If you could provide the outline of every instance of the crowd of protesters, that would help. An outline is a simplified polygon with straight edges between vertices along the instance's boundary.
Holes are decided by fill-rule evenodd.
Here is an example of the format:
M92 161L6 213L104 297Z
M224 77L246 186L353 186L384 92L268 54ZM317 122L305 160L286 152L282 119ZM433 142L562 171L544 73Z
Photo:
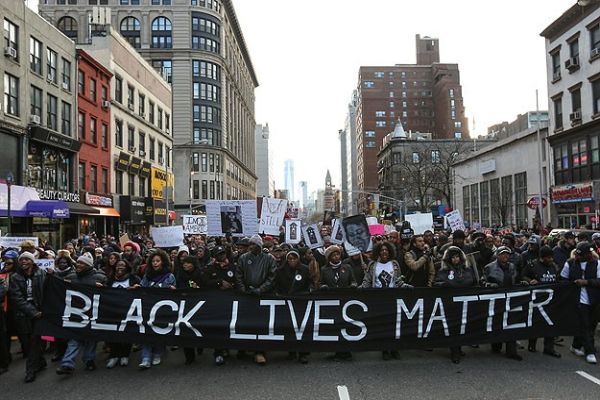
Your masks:
M482 287L503 288L521 285L547 284L562 280L572 281L580 287L580 335L572 339L571 352L592 364L596 363L594 340L600 305L600 270L598 263L600 248L600 232L590 237L567 232L559 236L542 237L527 232L503 234L455 231L451 234L427 231L422 235L414 235L410 226L403 226L385 236L373 236L372 251L362 253L355 249L349 251L331 242L329 225L320 229L326 245L317 249L284 243L284 233L277 237L255 235L247 238L188 236L184 246L172 249L156 249L151 238L139 236L121 245L114 237L85 236L67 243L59 250L25 241L17 248L3 249L0 276L0 374L7 371L15 352L10 349L18 344L26 363L25 382L33 382L38 373L47 367L46 355L58 364L56 374L71 375L75 369L77 357L81 355L86 370L95 371L98 351L107 353L106 368L127 367L133 352L140 352L138 368L144 370L160 365L167 348L161 346L103 343L101 347L93 341L65 340L59 337L47 342L35 332L36 325L40 319L44 281L48 274L79 284L126 289L145 287L172 289L180 288L234 290L256 295L280 295L307 294L313 291L345 288ZM504 344L506 357L516 360L523 360L517 350L526 348L515 341L492 344L492 352L501 353ZM561 338L547 337L543 339L543 354L553 357L561 357L554 344ZM213 349L214 365L224 365L229 355L228 349ZM203 349L183 348L185 364L192 364ZM450 360L458 364L464 355L460 347L451 347ZM54 259L54 268L45 271L35 264L39 259ZM307 364L309 353L289 353L289 359ZM265 351L256 351L253 355L256 364L265 365L267 361ZM352 359L352 353L340 352L328 357L343 362ZM381 354L384 360L400 358L397 350L388 349ZM537 352L537 339L531 338L526 347L531 352ZM237 351L237 358L252 357L242 351Z

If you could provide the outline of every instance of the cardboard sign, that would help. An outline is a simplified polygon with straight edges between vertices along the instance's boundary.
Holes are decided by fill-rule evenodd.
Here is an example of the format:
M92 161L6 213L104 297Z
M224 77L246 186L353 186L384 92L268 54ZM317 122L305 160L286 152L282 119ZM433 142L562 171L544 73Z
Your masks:
M466 230L463 219L459 210L455 210L451 212L446 214L447 221L449 226L450 227L452 232L459 230L465 231Z
M207 227L207 234L211 236L224 236L228 234L235 237L250 236L258 233L257 215L256 208L256 200L206 200Z
M420 214L409 214L405 216L405 220L410 223L415 235L421 235L427 230L434 231L433 216L431 213L422 213Z
M368 222L363 214L344 218L341 223L345 234L345 240L354 247L358 248L362 252L367 252L372 243Z
M125 234L119 237L119 239L120 247L123 248L125 244L131 240L128 233Z
M289 219L285 221L285 242L291 244L297 244L301 242L302 238L302 223L300 219Z
M258 232L262 234L273 235L279 235L280 231L287 209L287 200L283 199L278 199L263 197L262 201L261 216L259 222Z
M54 269L55 264L55 260L51 259L37 259L39 260L35 260L35 264L41 269L43 270Z
M155 247L160 248L178 247L184 244L183 238L184 240L183 226L171 226L169 227L152 227L150 232L153 239L155 243Z
M317 224L308 225L303 227L302 230L303 234L304 242L311 250L316 248L323 247L324 242L320 234L319 228Z
M206 234L208 229L207 222L207 216L189 215L183 215L183 233L192 235L197 234Z
M372 236L375 235L385 235L385 225L379 224L372 224L374 225L369 225L369 231Z
M7 248L18 248L23 241L31 241L35 247L39 247L39 239L36 237L0 237L0 247Z

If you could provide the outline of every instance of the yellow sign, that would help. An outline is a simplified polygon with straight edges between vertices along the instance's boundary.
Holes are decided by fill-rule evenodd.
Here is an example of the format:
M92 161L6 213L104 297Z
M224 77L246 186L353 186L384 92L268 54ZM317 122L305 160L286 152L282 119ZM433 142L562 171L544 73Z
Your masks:
M163 169L152 167L151 172L151 182L152 198L159 199L165 199L165 195L164 190L167 185L167 180L168 178L169 194L169 200L174 200L174 193L173 189L174 185L174 176L172 173L168 173Z

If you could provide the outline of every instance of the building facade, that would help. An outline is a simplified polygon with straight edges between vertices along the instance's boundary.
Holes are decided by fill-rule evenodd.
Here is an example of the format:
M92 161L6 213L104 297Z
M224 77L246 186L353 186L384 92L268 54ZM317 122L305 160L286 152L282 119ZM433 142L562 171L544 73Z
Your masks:
M584 227L597 227L600 207L600 136L598 132L600 124L600 5L596 2L591 2L584 7L576 3L541 33L546 42L546 59L548 82L548 101L551 118L548 140L552 149L551 177L552 217L552 225L563 228Z
M167 1L105 0L99 4L111 11L104 14L112 26L149 62L172 84L173 92L172 107L174 111L172 124L174 145L175 197L175 209L184 213L192 206L203 212L205 199L251 199L256 197L254 91L258 83L233 5L231 0L171 0ZM62 0L48 0L39 6L41 14L79 42L87 42L90 36L103 35L106 28L103 24L87 23L93 8L89 2L80 0L66 3Z
M346 132L343 130L338 130L338 136L340 143L340 150L341 172L341 205L343 206L341 210L346 215L346 209L348 202L348 178L349 170L348 172L347 154L348 144Z
M547 192L547 151L544 145L548 132L548 123L540 123L540 141L538 141L537 128L533 127L509 136L471 154L461 157L453 165L453 175L455 179L455 209L459 209L468 226L485 228L508 227L523 229L544 226L549 222L550 216ZM543 199L542 203L547 205L541 210L537 209L540 193ZM540 170L543 175L540 183Z
M288 199L291 201L296 201L295 197L295 193L294 164L294 160L284 160L284 188L288 194Z
M273 178L272 159L269 144L270 134L268 124L264 125L258 124L256 126L255 134L256 174L258 178L257 183L257 197L271 197L274 195L275 187Z
M346 179L342 178L343 182L345 179L345 189L342 183L342 208L347 215L354 215L358 213L358 196L357 173L356 164L357 166L357 145L356 118L358 99L358 92L354 89L350 103L348 105L348 111L344 125L343 134L345 136L346 148L345 156L342 152L342 170L346 168Z
M384 138L400 119L405 131L426 132L432 133L434 139L467 139L469 134L463 99L458 65L439 63L439 48L437 40L416 35L417 64L398 64L393 66L361 67L359 71L358 98L356 115L357 185L359 191L368 192L376 191L378 186L377 157ZM366 205L366 196L363 192L360 196L360 204L363 209Z
M15 218L9 230L7 219L3 219L3 232L32 232L41 238L57 245L64 239L78 236L77 225L73 218L68 216L76 213L79 200L77 176L77 154L81 145L75 134L75 124L77 112L76 69L75 45L70 39L30 9L21 0L8 0L0 3L0 18L3 23L3 43L0 61L0 85L4 94L0 114L0 179L5 180L10 173L14 185L35 188L40 200L50 200L68 203L69 211L56 218L48 218L41 212L30 218Z

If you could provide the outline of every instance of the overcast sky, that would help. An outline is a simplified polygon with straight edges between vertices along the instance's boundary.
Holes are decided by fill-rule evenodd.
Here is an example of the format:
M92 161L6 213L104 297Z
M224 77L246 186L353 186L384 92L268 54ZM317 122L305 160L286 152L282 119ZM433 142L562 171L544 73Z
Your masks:
M338 130L342 129L350 96L358 81L358 70L361 65L390 65L415 62L415 34L440 38L441 62L459 63L466 112L473 133L472 120L476 121L475 134L484 134L488 126L501 121L511 121L520 113L535 109L535 90L540 89L540 109L547 109L544 40L538 34L548 25L574 4L576 0L499 0L495 1L449 0L315 0L293 1L269 0L233 0L260 84L256 92L256 123L269 123L277 188L283 188L283 161L288 158L295 159L295 181L308 180L310 192L323 185L327 168L331 169L334 185L339 185L340 169Z

